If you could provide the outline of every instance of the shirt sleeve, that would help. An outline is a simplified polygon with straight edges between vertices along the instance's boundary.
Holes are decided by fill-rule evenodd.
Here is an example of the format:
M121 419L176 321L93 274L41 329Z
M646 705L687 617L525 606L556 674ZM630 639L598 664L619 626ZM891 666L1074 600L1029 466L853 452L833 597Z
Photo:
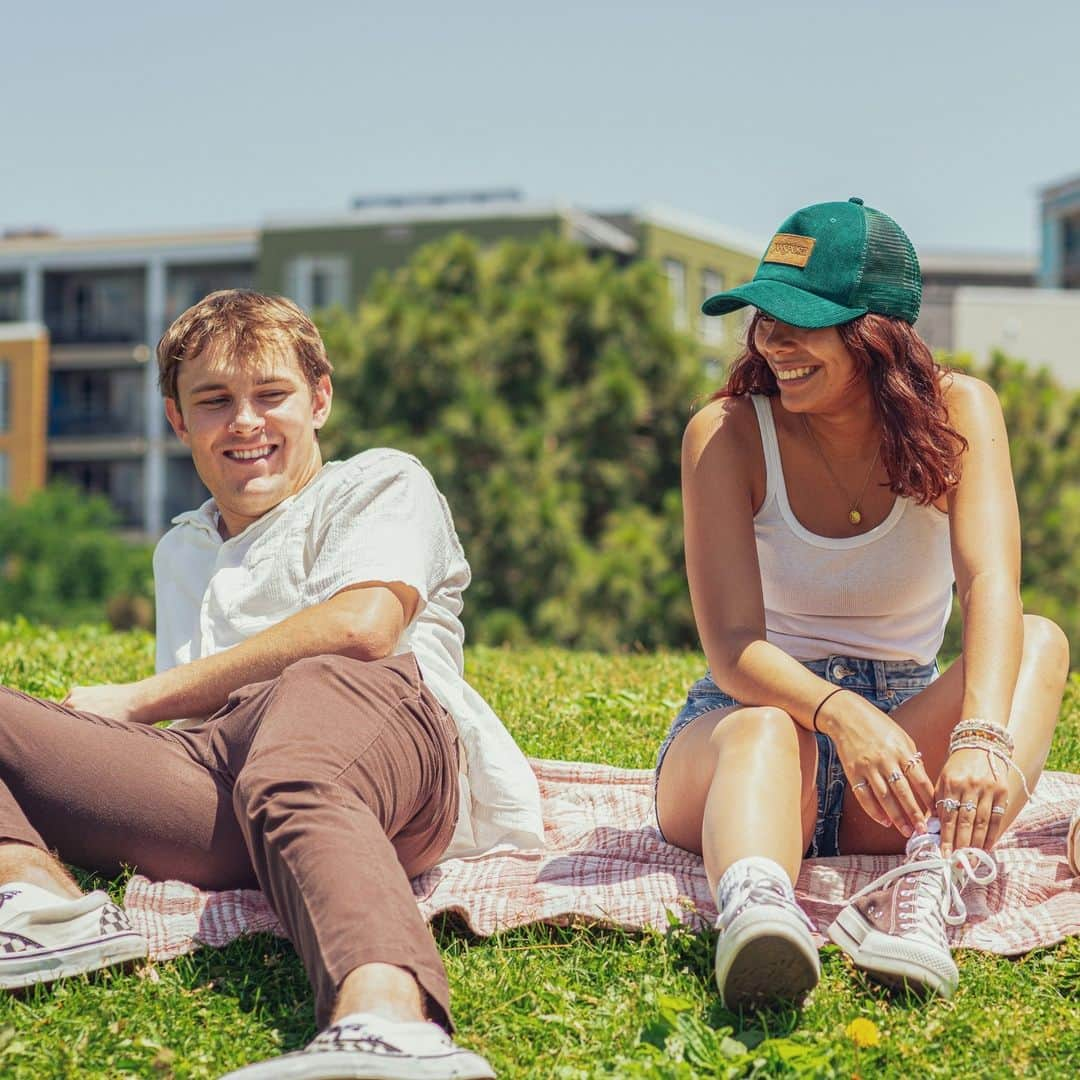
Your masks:
M404 454L395 453L369 464L357 460L356 468L350 463L321 517L321 523L314 536L307 582L308 604L319 604L346 588L365 581L402 582L418 592L422 609L442 583L455 550L460 550L449 510L430 475L418 462Z

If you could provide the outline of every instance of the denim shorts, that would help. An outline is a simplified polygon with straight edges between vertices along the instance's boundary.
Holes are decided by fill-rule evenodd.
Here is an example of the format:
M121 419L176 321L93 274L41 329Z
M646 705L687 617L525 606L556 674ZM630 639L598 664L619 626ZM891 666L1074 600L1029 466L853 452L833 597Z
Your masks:
M884 661L853 657L831 656L824 659L803 662L804 666L833 685L858 693L887 714L929 685L938 675L936 660L924 665L914 661ZM818 810L816 826L806 857L823 857L840 855L838 837L847 780L832 741L828 736L818 733L816 737L818 746L817 778ZM703 714L717 709L735 706L740 703L719 689L708 672L690 688L686 703L674 720L659 750L656 765L657 782L665 756L673 741L686 726Z

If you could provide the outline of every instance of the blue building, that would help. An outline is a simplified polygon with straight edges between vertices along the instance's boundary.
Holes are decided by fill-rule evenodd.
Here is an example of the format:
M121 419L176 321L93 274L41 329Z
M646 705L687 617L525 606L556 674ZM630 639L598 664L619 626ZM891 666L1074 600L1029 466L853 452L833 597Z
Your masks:
M1080 289L1080 174L1069 179L1043 188L1040 194L1041 218L1041 252L1039 276L1039 287L1046 288Z

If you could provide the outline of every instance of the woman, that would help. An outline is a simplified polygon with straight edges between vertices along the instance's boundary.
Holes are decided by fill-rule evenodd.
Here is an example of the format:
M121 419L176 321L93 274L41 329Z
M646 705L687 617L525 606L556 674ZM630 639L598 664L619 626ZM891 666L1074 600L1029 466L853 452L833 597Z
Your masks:
M723 388L688 424L682 455L686 559L694 612L710 671L694 685L658 756L657 819L667 841L702 855L719 910L716 978L726 1006L801 996L819 980L818 955L792 887L804 856L907 853L906 861L852 899L828 931L856 964L882 980L951 995L958 981L943 925L963 918L959 890L965 876L988 881L994 866L985 854L1022 809L1048 752L1068 670L1068 640L1054 623L1022 612L1019 596L1020 544L1017 510L1002 412L993 390L972 377L941 369L913 328L922 296L918 261L908 238L892 219L854 199L802 208L781 225L751 282L705 301L707 316L754 305L745 349ZM963 617L963 655L938 679L935 660L949 615L954 577Z

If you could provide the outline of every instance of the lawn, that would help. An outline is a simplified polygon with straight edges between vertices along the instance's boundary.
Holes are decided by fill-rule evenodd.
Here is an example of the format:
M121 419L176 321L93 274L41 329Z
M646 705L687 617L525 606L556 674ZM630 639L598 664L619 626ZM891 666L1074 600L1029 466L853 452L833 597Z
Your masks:
M920 1003L868 986L834 947L824 950L822 983L800 1014L787 1009L737 1017L719 1009L712 980L710 936L533 927L489 939L472 938L447 921L435 929L449 971L461 1041L486 1055L504 1078L681 1078L732 1076L1075 1076L1080 1058L1080 939L1012 961L971 953L960 954L961 988L952 1002ZM56 1077L214 1077L233 1067L303 1045L314 1032L310 994L299 964L288 943L262 936L127 973L101 973L0 1000L0 1077L33 1080ZM468 655L469 673L529 755L595 760L630 767L648 767L671 716L703 663L693 654L603 656L546 649L503 651L475 648ZM71 683L137 678L152 668L152 639L89 629L63 633L0 623L0 682L42 696L61 697ZM1080 679L1074 674L1050 762L1050 768L1080 770ZM121 879L105 884L119 896Z

